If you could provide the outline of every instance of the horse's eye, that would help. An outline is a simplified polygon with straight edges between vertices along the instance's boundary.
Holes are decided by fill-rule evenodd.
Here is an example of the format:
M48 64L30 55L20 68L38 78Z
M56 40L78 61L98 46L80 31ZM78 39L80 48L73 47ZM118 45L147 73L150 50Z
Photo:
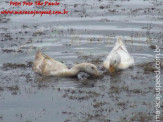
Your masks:
M91 69L94 69L94 67L91 67Z
M116 59L115 62L116 64Z

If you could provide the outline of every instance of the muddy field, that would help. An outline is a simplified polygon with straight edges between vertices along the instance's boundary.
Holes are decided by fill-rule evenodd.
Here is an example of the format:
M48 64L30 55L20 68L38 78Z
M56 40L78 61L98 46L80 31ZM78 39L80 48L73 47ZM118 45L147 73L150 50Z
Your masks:
M155 45L159 45L161 50L161 55L163 52L163 4L162 0L79 0L58 0L62 4L57 7L28 7L22 6L18 7L10 6L8 0L4 0L0 2L0 10L63 10L64 8L70 12L66 15L43 15L41 18L39 14L33 17L30 15L0 15L0 122L67 122L71 121L76 122L85 122L89 121L96 122L155 122L155 69ZM96 65L101 73L102 62L106 57L119 36L123 38L127 48L135 60L135 67L111 75L106 73L99 78L86 78L84 74L79 74L77 78L44 77L33 73L32 66L35 54L38 49L57 60L64 62L68 67L72 67L74 64L82 62L90 62ZM161 67L163 70L163 54L161 56ZM163 101L161 101L161 112L163 112ZM163 121L162 114L160 120ZM160 78L163 79L163 74ZM163 92L161 89L161 95Z

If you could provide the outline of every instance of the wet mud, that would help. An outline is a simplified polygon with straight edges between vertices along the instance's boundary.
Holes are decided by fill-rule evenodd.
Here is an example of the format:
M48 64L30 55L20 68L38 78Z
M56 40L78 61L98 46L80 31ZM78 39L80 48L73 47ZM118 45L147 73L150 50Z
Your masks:
M55 121L60 122L76 121L119 122L153 122L155 119L155 84L156 56L154 52L157 44L160 48L160 67L163 68L163 35L162 31L163 25L162 21L163 5L161 0L154 1L134 0L114 0L110 1L106 0L85 0L81 1L71 0L70 1L62 0L58 10L65 8L71 12L67 15L44 15L41 17L37 14L34 18L30 15L0 15L0 122L7 122L11 121L20 122L42 122L47 121L51 122ZM92 78L83 73L74 78L47 77L36 74L32 71L32 66L35 54L39 48L45 53L55 59L64 63L70 68L76 63L89 62L96 65L101 74L100 78ZM135 59L135 64L132 68L112 74L104 72L101 67L104 60L113 46L116 40L120 35L123 39L128 50ZM21 6L17 7L9 6L7 1L1 1L0 10L4 10L9 8L13 10L32 9L40 10L45 9L55 10L55 7L37 7L31 8ZM161 113L163 109L162 102L161 102ZM162 116L159 120L163 121ZM161 88L161 94L163 93ZM161 79L163 79L161 74Z

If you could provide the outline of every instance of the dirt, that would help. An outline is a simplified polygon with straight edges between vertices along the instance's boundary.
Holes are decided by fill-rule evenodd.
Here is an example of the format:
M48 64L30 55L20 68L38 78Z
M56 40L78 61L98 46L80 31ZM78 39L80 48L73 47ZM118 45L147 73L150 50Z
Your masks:
M2 67L2 70L6 71L7 70L11 70L19 68L23 69L28 68L30 68L31 70L33 63L34 62L28 62L25 64L19 64L13 63L15 64L11 63L4 63Z

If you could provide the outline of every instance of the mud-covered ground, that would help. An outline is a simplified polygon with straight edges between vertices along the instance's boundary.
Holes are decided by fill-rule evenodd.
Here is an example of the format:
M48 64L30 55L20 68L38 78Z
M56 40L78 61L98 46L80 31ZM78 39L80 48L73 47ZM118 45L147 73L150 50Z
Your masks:
M23 6L17 7L9 6L8 0L0 1L0 10L56 10L63 10L64 8L69 11L69 15L43 15L41 18L39 14L33 17L30 15L0 15L0 122L56 122L71 121L75 122L80 121L85 122L89 121L96 122L154 122L155 120L155 63L155 45L159 45L162 53L163 47L163 4L162 0L79 0L66 0L58 1L62 4L57 7L27 7ZM69 78L43 77L32 72L32 65L37 49L41 49L43 52L57 60L64 62L68 67L72 67L73 64L83 62L90 62L96 65L101 73L101 64L111 49L118 36L122 36L129 52L134 56L135 62L135 66L127 70L115 73L111 75L106 73L97 79L83 77L83 74L79 74L77 78ZM161 68L163 69L163 54L160 55ZM163 108L162 100L161 99L161 113ZM162 113L159 120L163 121ZM163 79L162 73L161 80ZM163 92L161 89L161 95Z

